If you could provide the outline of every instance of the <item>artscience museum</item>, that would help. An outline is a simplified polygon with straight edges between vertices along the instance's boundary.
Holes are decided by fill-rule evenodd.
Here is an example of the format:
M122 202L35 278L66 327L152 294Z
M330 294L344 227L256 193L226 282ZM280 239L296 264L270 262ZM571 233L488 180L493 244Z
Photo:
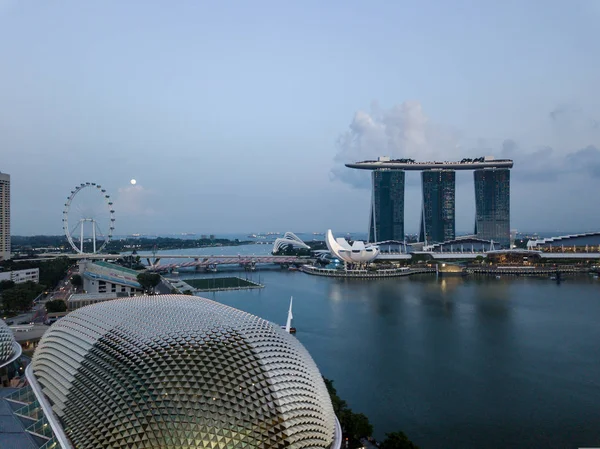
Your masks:
M352 245L344 238L334 238L332 231L328 230L326 234L326 244L331 254L340 259L341 261L352 264L366 264L371 262L378 256L380 251L378 246L366 244L361 241L354 241Z

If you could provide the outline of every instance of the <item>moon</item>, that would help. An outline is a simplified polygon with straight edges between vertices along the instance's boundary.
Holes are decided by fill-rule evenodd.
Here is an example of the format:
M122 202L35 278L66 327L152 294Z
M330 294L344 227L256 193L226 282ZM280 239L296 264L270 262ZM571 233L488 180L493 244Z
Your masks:
M131 185L134 185L138 182L134 179L131 179L130 181Z

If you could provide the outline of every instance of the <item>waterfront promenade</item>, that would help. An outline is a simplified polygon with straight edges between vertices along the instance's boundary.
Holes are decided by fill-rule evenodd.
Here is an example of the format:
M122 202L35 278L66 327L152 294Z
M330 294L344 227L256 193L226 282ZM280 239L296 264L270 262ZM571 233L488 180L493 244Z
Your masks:
M558 273L563 274L575 274L586 273L590 271L590 267L578 265L546 266L509 266L471 266L466 268L465 272L469 274L496 275L534 276L550 275L554 275Z
M400 277L416 274L435 273L437 268L408 268L406 267L390 269L368 270L352 270L334 269L320 268L308 265L304 265L300 267L300 271L311 275L342 278L366 278L370 279Z

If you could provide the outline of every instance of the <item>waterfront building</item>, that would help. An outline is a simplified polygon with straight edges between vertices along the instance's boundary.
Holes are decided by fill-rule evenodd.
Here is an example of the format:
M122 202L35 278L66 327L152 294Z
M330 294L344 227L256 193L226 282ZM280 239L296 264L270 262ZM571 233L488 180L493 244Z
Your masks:
M0 172L0 260L7 260L11 258L11 251L10 218L10 175Z
M373 171L373 186L369 238L370 242L404 239L404 171L423 171L423 183L424 193L420 236L422 241L441 241L454 238L454 195L454 170L474 170L476 201L476 235L482 239L493 240L503 246L509 247L510 237L510 170L513 166L513 161L509 159L495 159L492 155L473 159L467 158L457 161L443 161L416 162L411 159L392 159L383 156L373 160L346 164L346 167ZM434 173L424 174L437 171L448 174L438 176L436 181ZM401 188L391 189L392 184Z
M126 293L116 293L108 292L106 293L85 293L73 294L68 298L67 303L67 307L69 311L72 311L82 307L102 302L109 301L128 296L130 296Z
M495 245L493 241L480 239L474 236L462 236L451 240L430 244L419 249L419 251L426 251L434 253L484 253L490 251L495 251L501 247L497 244ZM416 249L417 245L413 245L413 249Z
M394 170L383 169L372 171L372 195L368 241L371 242L377 242L383 240L404 240L404 199L405 173L401 170Z
M277 238L274 243L272 253L277 254L281 251L286 249L290 247L297 249L309 249L310 251L310 246L308 245L292 232L286 232L283 237Z
M0 272L0 281L12 281L16 284L18 284L30 281L35 283L39 283L39 268L30 268L28 269L16 270L4 272Z
M475 235L481 239L497 242L504 247L509 247L510 243L510 170L505 168L487 168L474 171L475 196L476 206L475 229Z
M541 251L547 253L562 253L566 256L570 253L600 253L600 232L590 232L578 234L568 235L537 239L532 239L527 242L527 249Z
M182 295L162 295L120 299L84 307L71 313L51 327L43 337L26 372L28 381L45 413L57 441L63 449L90 448L100 449L121 447L178 449L183 447L240 448L340 449L341 433L326 386L314 361L299 341L276 325L253 315L207 299Z
M88 260L81 260L79 263L79 271L83 280L83 288L85 292L95 294L113 293L136 294L143 293L143 288L137 280L137 276L140 272L117 265L117 264L100 261L92 262Z
M449 241L455 238L455 170L426 170L421 172L422 180L422 190L423 198L419 240L427 244Z
M331 254L343 262L355 264L364 264L373 261L379 254L379 247L374 245L365 245L365 243L361 241L354 241L351 246L348 241L343 238L334 238L331 230L328 230L326 234L326 244Z

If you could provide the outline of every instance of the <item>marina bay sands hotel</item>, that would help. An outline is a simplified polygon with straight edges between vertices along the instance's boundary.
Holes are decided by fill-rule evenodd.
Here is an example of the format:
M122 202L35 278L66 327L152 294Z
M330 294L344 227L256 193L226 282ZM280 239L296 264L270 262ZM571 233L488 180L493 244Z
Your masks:
M369 230L369 242L379 242L392 240L404 241L404 207L405 171L420 171L422 179L422 208L419 240L427 245L455 240L455 180L456 170L473 170L474 176L476 210L474 233L475 237L485 240L492 240L502 246L508 247L510 240L510 170L513 166L513 160L498 159L488 156L474 159L464 159L458 162L416 162L411 159L396 159L392 160L388 157L380 157L375 161L366 161L346 164L346 167L357 169L372 170L372 195Z

